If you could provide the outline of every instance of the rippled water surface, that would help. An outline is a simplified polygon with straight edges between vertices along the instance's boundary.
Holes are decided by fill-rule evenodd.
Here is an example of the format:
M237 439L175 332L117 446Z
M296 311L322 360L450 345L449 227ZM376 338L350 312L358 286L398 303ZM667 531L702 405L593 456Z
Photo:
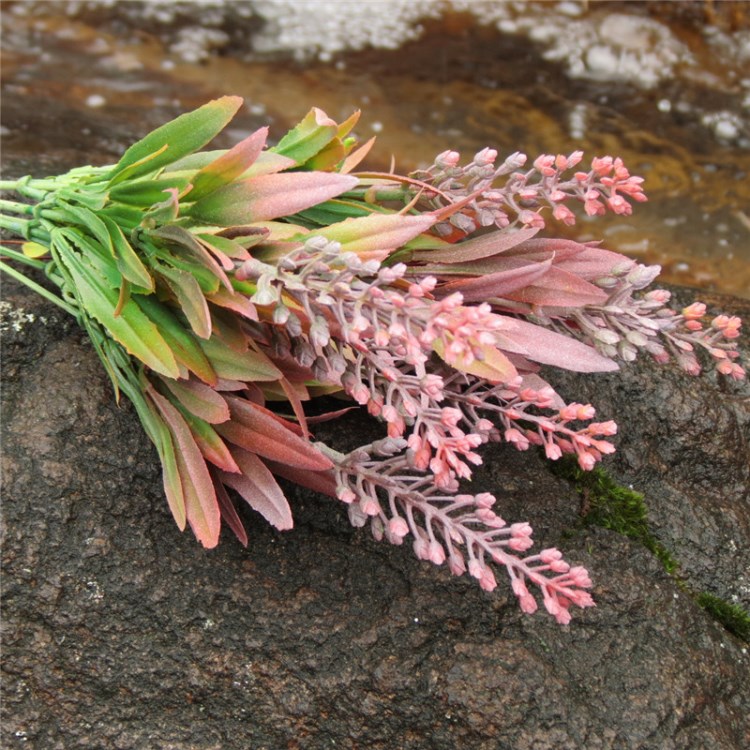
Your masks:
M379 136L371 166L386 167L393 155L401 172L431 162L433 155L450 147L470 155L488 144L504 154L521 149L530 156L583 149L590 155L621 154L632 171L645 177L650 203L638 205L634 216L582 221L574 229L549 228L582 239L603 238L607 246L663 266L666 280L750 296L750 8L744 3L527 3L362 1L357 3L269 0L223 4L206 0L194 3L76 2L3 2L2 135L4 169L9 173L64 170L82 161L109 163L136 137L182 111L225 92L244 95L247 105L228 135L232 140L267 122L276 138L315 104L338 119L361 107L360 137Z

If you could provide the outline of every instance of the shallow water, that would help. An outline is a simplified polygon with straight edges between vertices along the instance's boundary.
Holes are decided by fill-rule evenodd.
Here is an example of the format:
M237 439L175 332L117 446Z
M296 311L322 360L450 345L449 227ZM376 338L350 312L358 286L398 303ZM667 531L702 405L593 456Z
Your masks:
M429 163L435 154L450 147L468 156L490 144L503 155L520 149L530 156L583 149L589 155L620 154L634 173L644 175L650 203L638 205L634 216L582 221L573 229L548 229L580 239L604 238L606 246L664 266L664 280L750 296L750 31L742 3L664 3L487 3L363 2L342 21L343 3L275 0L220 4L206 0L200 3L3 3L2 146L7 172L66 169L86 158L93 163L109 163L136 137L178 113L225 92L241 94L248 104L228 135L234 139L265 123L276 138L315 104L338 119L361 107L360 138L379 135L372 166L385 167L393 154L400 171ZM316 8L319 24L309 15Z

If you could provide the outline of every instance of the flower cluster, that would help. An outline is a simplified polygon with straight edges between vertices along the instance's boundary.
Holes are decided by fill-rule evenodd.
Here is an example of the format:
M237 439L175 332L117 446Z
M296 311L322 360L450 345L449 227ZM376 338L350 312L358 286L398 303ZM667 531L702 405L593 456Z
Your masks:
M571 177L564 178L564 173L577 167L583 158L583 152L576 151L568 155L541 155L534 160L531 169L521 171L528 159L525 154L517 152L507 157L500 166L496 166L497 151L486 147L476 154L470 163L460 166L460 153L453 151L442 152L428 169L412 173L411 177L423 183L428 197L438 206L470 199L460 212L453 214L448 221L437 225L436 229L442 236L451 236L455 231L467 236L479 228L493 226L503 229L517 225L544 228L543 207L551 208L553 217L567 225L575 225L575 214L564 202L574 198L583 203L585 213L590 216L603 215L608 209L616 214L628 215L632 213L631 201L642 202L647 200L642 188L643 178L632 175L620 159L607 156L594 158L588 171L575 171ZM499 177L507 177L504 186L495 184Z
M0 267L76 317L88 333L116 389L130 399L162 462L165 495L179 529L189 525L204 547L215 547L224 524L245 544L249 541L234 500L239 497L278 529L292 528L293 513L276 477L282 477L344 502L355 527L369 524L375 537L400 545L409 536L417 558L473 576L487 592L496 588L495 570L504 568L523 612L537 609L537 596L560 624L570 621L570 606L592 606L587 570L568 564L554 547L531 555L532 529L526 522L507 523L497 512L493 494L464 492L485 443L503 441L522 451L537 446L551 461L571 453L585 471L614 450L615 421L597 421L591 404L565 403L540 373L541 364L583 373L613 371L643 350L661 363L672 357L691 374L700 372L699 349L714 360L719 373L737 381L746 375L738 361L739 318L719 315L705 321L706 307L698 302L673 312L667 291L644 291L659 271L593 245L538 236L545 207L564 224L575 221L568 199L580 201L586 214L630 213L631 202L645 200L640 181L617 158L594 158L590 170L563 175L579 165L583 154L541 156L523 173L525 156L515 153L496 168L497 152L486 148L463 168L455 151L443 152L429 169L410 176L353 172L368 150L349 136L358 115L338 124L315 108L273 148L265 149L267 129L260 129L226 152L201 151L242 105L239 97L224 97L163 126L129 148L116 166L76 169L59 177L1 182L27 202L0 200L0 226L24 239L23 252L2 245L1 256L46 274L59 296L3 261ZM345 454L313 440L304 404L319 393L337 393L384 423L386 437ZM281 399L294 414L291 419L269 407Z

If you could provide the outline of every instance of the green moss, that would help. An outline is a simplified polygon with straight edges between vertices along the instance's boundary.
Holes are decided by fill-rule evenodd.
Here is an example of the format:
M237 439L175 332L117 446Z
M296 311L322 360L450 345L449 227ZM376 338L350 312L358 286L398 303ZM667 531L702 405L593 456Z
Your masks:
M641 543L661 561L666 571L675 578L678 585L695 599L696 603L734 635L744 641L750 643L750 614L740 606L731 604L720 598L709 593L692 591L676 575L679 565L675 558L652 534L648 522L648 511L643 495L619 484L602 469L598 467L590 471L583 471L573 457L566 457L551 465L553 473L573 483L582 500L582 524L586 526L593 525L613 530Z
M750 614L739 605L731 604L720 598L711 594L704 592L697 595L696 602L707 612L733 634L744 641L750 643Z
M668 573L673 574L678 570L678 564L671 554L651 533L648 521L648 511L642 494L620 485L601 468L596 468L590 471L583 471L572 458L566 458L551 465L555 474L572 482L582 499L582 521L584 525L595 525L615 531L641 543L659 559Z

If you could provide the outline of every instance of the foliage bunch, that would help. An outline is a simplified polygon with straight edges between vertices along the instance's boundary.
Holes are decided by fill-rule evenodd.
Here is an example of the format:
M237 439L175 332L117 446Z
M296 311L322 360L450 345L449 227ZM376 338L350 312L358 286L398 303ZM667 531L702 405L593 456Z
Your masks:
M705 348L725 376L742 378L735 345L740 320L720 315L704 326L705 307L697 303L676 313L667 307L669 293L658 290L634 298L659 273L595 244L537 237L547 210L566 225L576 221L569 204L581 203L586 214L630 213L631 202L645 200L640 178L632 177L619 159L596 158L588 170L576 171L583 154L540 156L524 171L525 155L514 154L497 167L497 152L486 148L462 167L457 152L443 152L429 168L410 175L354 171L373 143L358 147L350 134L358 114L339 124L315 108L273 148L266 148L267 128L262 128L226 151L203 150L241 107L241 98L227 96L169 122L129 148L115 166L78 168L58 177L1 182L0 187L17 192L25 201L1 200L0 225L25 239L22 253L4 245L3 256L45 272L57 295L5 262L1 267L69 311L87 331L116 389L131 400L161 459L165 494L179 529L189 525L205 548L217 545L222 520L245 545L248 541L230 489L279 529L292 527L292 513L275 475L346 502L351 522L396 545L409 538L418 557L475 577L485 591L496 588L496 568L505 568L523 611L534 612L539 593L546 608L561 624L570 621L569 605L592 606L589 573L564 561L556 548L530 554L532 528L525 522L507 523L495 512L491 493L470 494L462 483L481 460L477 448L489 441L508 441L521 450L540 445L551 460L573 453L585 471L613 450L614 421L595 422L592 405L564 402L540 374L540 364L581 372L612 371L644 350L661 363L672 355L692 374L700 370L695 351ZM346 454L313 440L303 405L315 396L336 393L386 423L387 436Z

